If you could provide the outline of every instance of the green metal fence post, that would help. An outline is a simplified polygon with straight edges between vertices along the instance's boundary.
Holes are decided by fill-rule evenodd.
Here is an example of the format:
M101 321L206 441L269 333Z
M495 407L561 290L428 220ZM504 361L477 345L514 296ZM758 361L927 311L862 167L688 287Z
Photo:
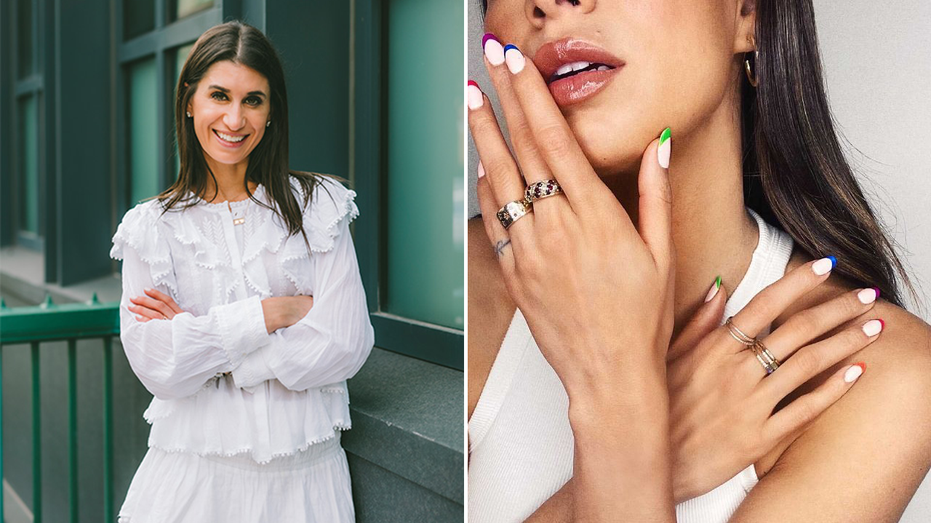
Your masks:
M74 523L78 523L78 483L77 479L78 469L77 420L77 404L76 397L77 393L76 374L76 339L67 339L68 351L67 355L68 363L68 420L69 432L68 436L69 450L69 489L70 521Z
M34 341L30 343L31 348L32 394L33 466L33 523L42 523L42 494L41 453L41 414L39 348L39 341Z
M113 444L112 429L112 338L106 336L103 340L104 353L103 378L103 450L104 468L103 472L104 478L104 513L106 523L116 521L113 504L112 485Z

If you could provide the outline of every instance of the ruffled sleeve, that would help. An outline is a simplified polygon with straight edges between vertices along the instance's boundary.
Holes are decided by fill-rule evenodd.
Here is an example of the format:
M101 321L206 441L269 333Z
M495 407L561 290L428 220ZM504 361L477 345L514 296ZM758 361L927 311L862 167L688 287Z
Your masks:
M145 387L158 399L176 399L189 396L199 391L207 381L219 373L233 371L248 354L269 341L260 300L258 296L210 308L207 314L197 317L187 312L177 315L171 320L138 321L129 309L131 297L144 296L144 288L153 288L172 296L177 303L177 286L169 244L160 225L160 207L155 199L135 207L126 213L113 238L111 257L122 261L122 293L120 307L121 341L131 367Z
M301 237L297 236L303 252L286 256L285 268L299 289L305 288L301 283L312 271L314 283L314 306L301 321L272 333L269 344L249 356L233 373L236 386L249 388L269 379L277 379L288 389L297 391L337 383L352 377L364 363L374 345L374 335L349 226L350 221L358 215L358 209L353 201L355 193L334 182L325 181L315 191L310 210L305 212L304 225L312 253L308 251Z

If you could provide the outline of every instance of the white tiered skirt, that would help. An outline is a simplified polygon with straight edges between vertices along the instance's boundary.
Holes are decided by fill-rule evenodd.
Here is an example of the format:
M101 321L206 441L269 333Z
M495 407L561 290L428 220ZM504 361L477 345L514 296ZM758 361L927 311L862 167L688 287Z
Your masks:
M187 522L210 523L214 522L233 523L285 522L304 523L352 523L354 518L348 463L337 431L335 436L290 455L275 458L264 464L259 464L248 454L229 456L204 456L186 452L170 452L150 447L134 476L118 518L119 523L176 523Z

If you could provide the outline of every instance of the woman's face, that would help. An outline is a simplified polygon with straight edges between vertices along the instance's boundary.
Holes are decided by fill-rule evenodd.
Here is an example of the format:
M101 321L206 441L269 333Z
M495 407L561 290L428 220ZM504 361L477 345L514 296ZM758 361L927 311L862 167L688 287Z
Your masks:
M195 133L209 163L231 165L248 162L248 157L263 137L270 114L269 89L268 81L263 75L248 67L231 61L220 61L213 64L198 84L186 110L192 114Z
M503 44L513 43L536 64L590 161L601 175L637 171L644 147L668 125L680 140L707 123L715 112L722 108L727 92L737 93L742 52L751 49L745 31L752 29L753 20L740 14L741 0L489 0L485 20L486 30L496 35ZM578 73L561 76L568 64L583 68Z

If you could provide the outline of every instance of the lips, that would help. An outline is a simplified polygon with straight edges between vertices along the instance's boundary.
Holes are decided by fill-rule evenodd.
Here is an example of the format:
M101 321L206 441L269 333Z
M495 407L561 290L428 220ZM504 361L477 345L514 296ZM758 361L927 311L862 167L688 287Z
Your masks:
M221 132L215 129L212 129L213 132L220 144L226 147L233 148L237 148L244 144L244 140L248 135L228 133Z
M624 61L596 45L569 37L547 43L540 47L534 56L533 60L547 84L551 93L559 106L566 106L586 100L598 93L613 79L624 65Z

